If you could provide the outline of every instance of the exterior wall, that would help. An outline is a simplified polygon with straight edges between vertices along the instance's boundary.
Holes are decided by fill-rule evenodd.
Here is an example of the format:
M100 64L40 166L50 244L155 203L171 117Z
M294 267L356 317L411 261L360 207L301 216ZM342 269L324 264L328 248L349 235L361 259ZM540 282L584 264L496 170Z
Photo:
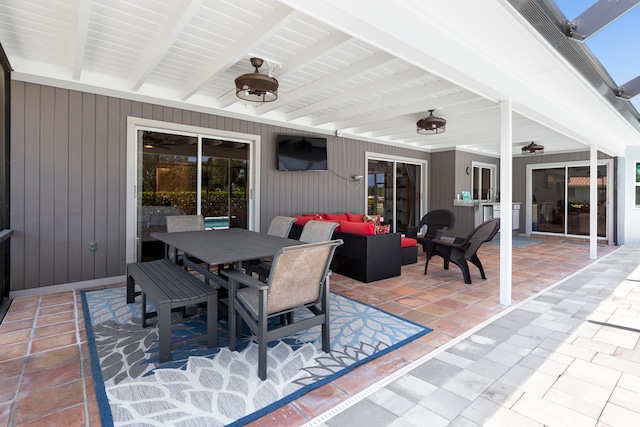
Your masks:
M330 172L281 172L276 170L275 135L282 133L315 135L308 132L157 105L16 81L12 81L11 159L11 225L15 232L11 241L11 291L118 276L125 273L126 159L126 117L131 116L195 126L261 135L261 204L260 209L261 229L265 229L273 216L310 212L364 211L366 182L356 186L345 178L357 174L364 174L365 151L429 160L429 153L337 137L328 137L328 161ZM89 242L97 242L97 252L89 252Z
M621 190L617 192L619 199L619 218L621 223L619 237L619 244L638 246L640 243L640 212L640 208L635 208L635 197L636 163L640 161L640 147L627 147L624 160L620 162L618 179L619 178Z

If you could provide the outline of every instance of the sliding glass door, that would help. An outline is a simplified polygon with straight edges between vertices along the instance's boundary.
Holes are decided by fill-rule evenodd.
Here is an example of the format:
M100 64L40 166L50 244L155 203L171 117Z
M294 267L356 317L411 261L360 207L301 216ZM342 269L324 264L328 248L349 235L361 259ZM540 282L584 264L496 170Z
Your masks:
M381 159L369 158L367 169L367 213L371 215L379 214L384 224L391 224L393 232L403 233L408 225L415 225L419 222L422 204L423 174L424 165L391 159Z
M166 231L166 217L173 215L185 215L202 214L205 218L205 228L223 228L236 227L247 228L247 208L248 144L213 139L190 135L182 135L156 131L138 130L139 149L139 187L142 191L138 199L137 222L139 260L152 260L163 256L164 245L152 237L151 233Z
M531 231L576 236L589 236L591 215L595 215L597 223L597 236L603 238L608 237L609 219L609 203L611 190L608 177L612 169L608 162L597 166L597 205L591 206L590 198L590 165L579 164L550 167L536 167L530 169L531 195Z

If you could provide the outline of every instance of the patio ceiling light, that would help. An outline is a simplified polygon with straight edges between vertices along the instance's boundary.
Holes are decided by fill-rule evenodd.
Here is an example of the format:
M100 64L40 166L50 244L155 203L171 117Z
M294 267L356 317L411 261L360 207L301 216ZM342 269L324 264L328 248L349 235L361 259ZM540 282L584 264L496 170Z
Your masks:
M252 65L255 69L254 73L243 74L235 79L236 93L238 98L254 102L268 102L275 101L278 97L277 92L279 84L277 80L269 75L260 73L259 69L263 64L263 59L254 57L250 59Z
M433 134L437 134L445 132L446 120L442 118L433 116L434 109L429 110L430 115L428 117L421 119L416 123L417 127L417 133L426 135Z
M539 144L537 144L532 141L531 143L526 146L522 147L522 154L528 154L526 153L534 154L538 153L543 155L544 151L544 146Z

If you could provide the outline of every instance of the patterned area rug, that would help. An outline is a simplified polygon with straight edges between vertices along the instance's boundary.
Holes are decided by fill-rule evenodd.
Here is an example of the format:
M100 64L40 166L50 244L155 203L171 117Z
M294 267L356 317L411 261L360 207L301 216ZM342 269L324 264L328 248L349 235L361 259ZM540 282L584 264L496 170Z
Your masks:
M103 426L205 426L242 425L268 413L313 389L332 381L356 367L428 333L430 329L331 292L331 354L321 351L320 327L316 327L279 341L272 342L268 351L267 381L260 381L257 376L257 344L254 337L245 335L234 353L228 350L226 317L219 320L219 347L207 349L205 341L172 350L172 362L157 365L157 331L155 327L140 328L140 297L132 304L126 305L125 287L81 292L94 379ZM172 339L178 342L205 331L205 312L194 307L191 315L184 319L177 313L173 314ZM301 311L294 316L306 315Z

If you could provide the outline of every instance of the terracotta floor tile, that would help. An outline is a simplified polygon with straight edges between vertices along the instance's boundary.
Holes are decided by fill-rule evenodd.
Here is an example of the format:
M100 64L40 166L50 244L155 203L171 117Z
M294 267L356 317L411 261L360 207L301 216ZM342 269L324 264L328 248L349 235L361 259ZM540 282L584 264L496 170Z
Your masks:
M11 377L0 377L0 404L8 401L13 401L16 395L16 393L20 384L20 376L15 376Z
M446 297L456 293L457 291L447 289L441 286L440 286L429 289L427 292L431 294L436 295L440 297Z
M445 344L450 341L452 337L435 330L418 339L420 341L434 348L437 348Z
M24 357L27 353L29 342L23 342L21 343L13 344L0 348L0 362L8 361L14 359Z
M0 334L22 330L28 329L30 330L34 325L34 319L28 319L17 321L12 322L6 321L6 317L0 326Z
M98 404L96 400L87 400L88 424L90 426L100 426L100 413Z
M467 305L471 305L481 300L477 298L463 293L457 293L449 296L448 298L452 300L461 302L466 304Z
M401 315L405 313L409 310L411 309L407 307L407 306L393 302L390 302L379 305L377 308L381 309L387 312L398 315Z
M44 426L49 427L80 427L86 425L85 412L84 405L80 404L50 414L27 422L18 426L21 427L40 427Z
M18 358L19 359L14 359L0 362L0 378L16 377L20 375L22 371L24 363L24 359Z
M46 416L59 409L81 404L84 400L83 392L82 381L74 381L76 382L66 383L50 388L41 390L32 394L26 395L16 402L14 409L14 424L20 424Z
M59 349L33 355L29 356L26 360L25 372L30 372L53 366L56 366L71 361L80 361L80 352L77 346L71 346Z
M325 412L348 398L349 395L331 383L309 392L297 399L296 398L295 404L306 416L313 418Z
M410 363L411 362L400 354L394 351L379 357L373 360L368 363L368 367L376 372L381 375L384 376L396 371Z
M308 420L299 412L297 408L290 404L277 409L274 411L246 425L249 427L274 427L272 426L293 427L303 425Z
M58 323L46 326L36 327L33 332L36 339L64 333L72 332L76 332L76 323L72 321L67 322Z
M422 325L425 325L434 320L438 318L431 314L430 314L416 310L412 310L405 313L402 317L406 319Z
M440 318L445 317L456 311L453 309L439 305L438 303L432 303L423 306L417 309L417 310Z
M77 343L77 337L75 332L71 332L40 339L36 339L32 341L31 354L42 352L59 348L68 346Z
M336 379L333 383L347 394L350 395L354 395L379 381L383 378L380 374L371 369L365 364L357 367L347 375L342 376Z
M17 298L13 300L11 306L11 310L21 311L27 309L33 309L39 307L41 296L31 296L29 297L23 297Z
M64 291L66 292L54 293L55 294L42 295L40 303L41 307L56 305L67 303L74 303L74 291Z
M414 288L412 288L408 286L399 286L393 289L393 292L398 293L402 295L406 295L406 296L415 294L418 291Z
M69 303L61 304L44 307L41 307L39 313L40 316L44 316L48 315L61 313L75 310L75 304L72 302Z
M17 343L26 342L30 339L31 334L31 330L20 330L18 331L0 334L0 351L2 351L2 347L15 344Z
M427 302L421 299L414 298L410 297L403 297L405 298L400 298L396 300L397 303L412 308L416 308L421 307L427 304Z
M459 301L455 300L452 294L452 296L444 298L441 299L437 301L437 304L454 310L458 310L468 306L469 304Z
M431 328L444 334L448 335L452 337L456 337L470 329L466 326L450 320L442 319L433 322L427 326Z
M88 371L86 367L83 367L83 372L85 376L84 378L85 388L86 397L87 401L96 400L96 395L94 383L94 378L91 374L87 374L87 372L91 372L89 367Z
M45 316L41 316L37 318L36 326L44 326L62 322L75 321L75 314L72 310L67 312L61 313Z
M10 309L5 316L2 323L7 323L26 320L34 319L36 315L37 309L30 309L26 310L16 311Z
M12 405L13 402L6 402L4 403L0 403L0 426L8 426L10 421Z
M19 393L22 396L28 393L32 393L44 388L49 388L64 383L82 379L82 371L81 364L76 361L71 361L66 363L43 369L23 374L20 386Z

